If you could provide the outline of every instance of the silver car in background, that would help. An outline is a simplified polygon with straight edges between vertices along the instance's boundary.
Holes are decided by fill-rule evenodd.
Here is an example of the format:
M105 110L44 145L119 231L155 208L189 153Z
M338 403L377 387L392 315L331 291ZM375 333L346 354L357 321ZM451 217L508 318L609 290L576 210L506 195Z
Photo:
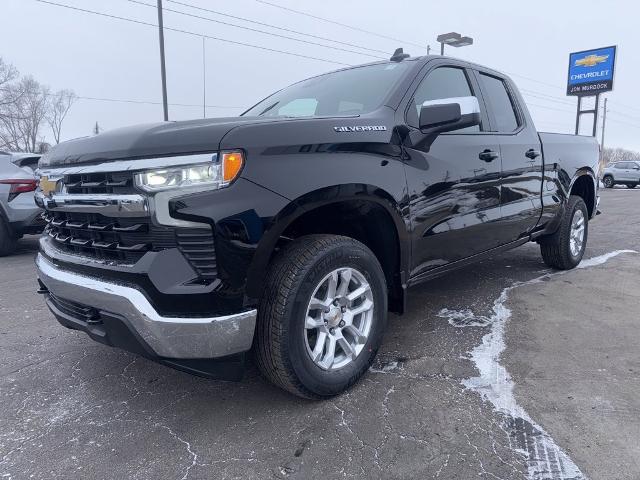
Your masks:
M34 195L37 185L37 178L35 172L40 155L19 153L0 152L0 256L4 256L13 252L16 248L17 240L25 234L36 234L42 232L45 223L41 218L42 211L35 204Z
M606 188L612 188L617 184L621 184L625 185L629 188L634 188L640 184L640 161L620 161L610 164L605 168L602 179L603 183Z

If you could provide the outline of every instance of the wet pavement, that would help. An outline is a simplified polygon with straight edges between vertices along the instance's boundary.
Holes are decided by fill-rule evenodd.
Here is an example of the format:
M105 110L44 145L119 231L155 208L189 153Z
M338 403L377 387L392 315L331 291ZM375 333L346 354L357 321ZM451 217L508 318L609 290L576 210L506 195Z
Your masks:
M22 240L18 254L0 260L0 479L45 478L223 479L230 478L365 478L640 479L640 337L635 328L640 316L640 255L623 250L640 250L640 190L613 189L602 192L602 214L592 224L584 268L552 275L542 262L536 245L528 245L415 288L411 293L408 315L391 317L379 359L364 379L346 394L325 402L302 401L268 384L252 368L242 383L217 382L200 379L95 343L84 335L59 327L35 292L34 266L35 238Z

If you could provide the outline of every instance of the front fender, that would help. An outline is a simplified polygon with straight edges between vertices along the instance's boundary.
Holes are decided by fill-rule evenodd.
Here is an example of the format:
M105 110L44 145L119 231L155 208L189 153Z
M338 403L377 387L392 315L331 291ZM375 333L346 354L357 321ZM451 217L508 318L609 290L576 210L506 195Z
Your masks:
M407 230L402 214L402 210L391 194L373 185L361 184L344 184L321 188L305 194L295 199L273 218L271 224L262 237L258 245L247 274L247 296L255 298L259 296L266 272L273 253L283 233L297 220L305 214L319 208L353 200L371 202L381 206L388 213L394 224L399 244L401 271L407 272L410 252Z

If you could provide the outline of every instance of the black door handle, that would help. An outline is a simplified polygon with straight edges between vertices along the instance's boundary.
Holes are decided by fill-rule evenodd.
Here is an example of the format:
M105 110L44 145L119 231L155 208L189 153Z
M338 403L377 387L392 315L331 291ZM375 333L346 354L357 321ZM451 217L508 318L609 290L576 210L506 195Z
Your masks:
M525 154L526 157L533 160L534 159L540 156L542 154L537 150L533 149L529 149Z
M498 153L489 149L485 149L485 150L479 153L479 159L480 159L486 162L490 162L494 160L499 157Z

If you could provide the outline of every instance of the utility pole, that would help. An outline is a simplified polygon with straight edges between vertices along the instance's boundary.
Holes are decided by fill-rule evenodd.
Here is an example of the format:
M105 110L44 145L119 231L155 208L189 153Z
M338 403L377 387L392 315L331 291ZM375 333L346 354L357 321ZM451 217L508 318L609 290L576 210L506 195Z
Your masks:
M164 121L168 121L168 112L167 91L166 80L165 57L164 43L163 22L163 13L162 0L157 0L159 35L160 58L161 64L161 75L162 85L163 103Z
M427 48L427 55L430 55L431 47L428 43Z
M206 66L205 47L205 43L206 39L203 35L202 40L202 51L203 73L203 118L206 118Z

